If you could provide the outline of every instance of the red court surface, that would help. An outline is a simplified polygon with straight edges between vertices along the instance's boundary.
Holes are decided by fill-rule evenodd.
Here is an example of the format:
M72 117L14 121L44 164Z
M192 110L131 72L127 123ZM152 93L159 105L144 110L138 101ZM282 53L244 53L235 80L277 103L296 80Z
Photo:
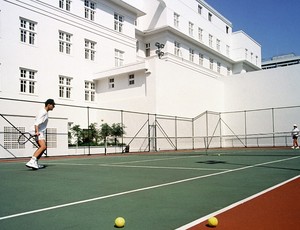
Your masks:
M257 197L224 212L216 216L219 222L216 227L211 227L207 226L207 220L193 227L189 228L189 230L207 230L211 229L222 230L235 230L239 229L244 230L293 230L300 229L300 178L298 178L280 186Z

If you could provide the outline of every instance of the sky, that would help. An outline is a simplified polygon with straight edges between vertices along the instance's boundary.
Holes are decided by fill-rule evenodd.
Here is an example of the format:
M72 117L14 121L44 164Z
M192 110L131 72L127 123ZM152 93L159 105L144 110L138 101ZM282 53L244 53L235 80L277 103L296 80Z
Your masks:
M262 59L267 60L274 56L275 56L293 53L300 57L300 0L288 0L284 1L280 0L204 0L206 2L232 23L233 31L237 31L242 30L261 45Z

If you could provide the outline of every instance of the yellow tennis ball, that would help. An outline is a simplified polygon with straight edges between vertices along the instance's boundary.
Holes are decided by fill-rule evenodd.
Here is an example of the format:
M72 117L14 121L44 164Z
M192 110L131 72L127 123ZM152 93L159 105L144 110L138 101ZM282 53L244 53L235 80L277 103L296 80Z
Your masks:
M216 227L218 224L218 219L216 217L212 217L208 219L208 225L212 227Z
M124 227L125 223L125 219L122 217L117 217L115 220L115 227L121 228Z

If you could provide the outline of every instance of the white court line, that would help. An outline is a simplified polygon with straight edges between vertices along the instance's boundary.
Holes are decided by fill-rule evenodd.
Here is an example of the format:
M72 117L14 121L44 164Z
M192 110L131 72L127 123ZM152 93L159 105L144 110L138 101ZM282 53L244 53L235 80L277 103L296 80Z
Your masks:
M295 177L276 185L265 190L242 200L232 204L222 209L207 215L196 220L192 222L180 227L174 230L185 230L190 228L203 222L208 220L211 217L216 216L220 214L236 207L246 202L262 195L281 186L299 178L300 176L298 175L299 176L295 176Z
M177 167L159 166L143 166L125 165L119 165L103 164L99 164L99 166L110 167L116 167L133 168L137 168L154 169L164 169L181 170L191 170L213 171L219 171L230 170L228 169L223 168L219 169L211 168L212 169L206 168L202 168L184 167Z
M139 165L141 166L135 165L118 165L113 163L111 164L93 164L75 163L53 163L53 164L58 165L77 166L93 166L110 167L129 168L135 168L154 169L162 169L181 170L188 170L207 171L221 171L230 170L227 168L203 168L185 167L178 167L160 166L145 166ZM52 163L48 164L51 165L51 164Z
M119 196L134 193L163 187L182 183L200 179L219 175L243 170L260 166L279 162L295 159L300 157L300 156L295 156L297 157L293 157L279 160L262 163L256 164L251 166L247 166L235 169L228 170L221 172L214 173L190 178L180 180L162 184L141 188L113 194L98 197L90 199L83 200L59 205L46 208L38 209L30 211L15 214L6 216L0 217L0 221L3 220L32 214L37 213L43 212L56 209L72 206L86 203L105 199Z
M166 156L165 158L161 158L149 159L145 160L131 161L123 162L111 163L114 164L119 165L121 164L136 163L150 162L155 161L173 160L179 159L190 158L197 158L195 157L199 158L201 156L199 155L195 156L188 156L172 157L168 157Z

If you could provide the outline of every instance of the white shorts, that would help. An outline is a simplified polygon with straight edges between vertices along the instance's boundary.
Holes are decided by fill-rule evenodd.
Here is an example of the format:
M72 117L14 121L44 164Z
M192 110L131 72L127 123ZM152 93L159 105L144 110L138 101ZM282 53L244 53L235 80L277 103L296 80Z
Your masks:
M45 133L43 132L39 132L39 137L38 135L37 140L45 140Z

